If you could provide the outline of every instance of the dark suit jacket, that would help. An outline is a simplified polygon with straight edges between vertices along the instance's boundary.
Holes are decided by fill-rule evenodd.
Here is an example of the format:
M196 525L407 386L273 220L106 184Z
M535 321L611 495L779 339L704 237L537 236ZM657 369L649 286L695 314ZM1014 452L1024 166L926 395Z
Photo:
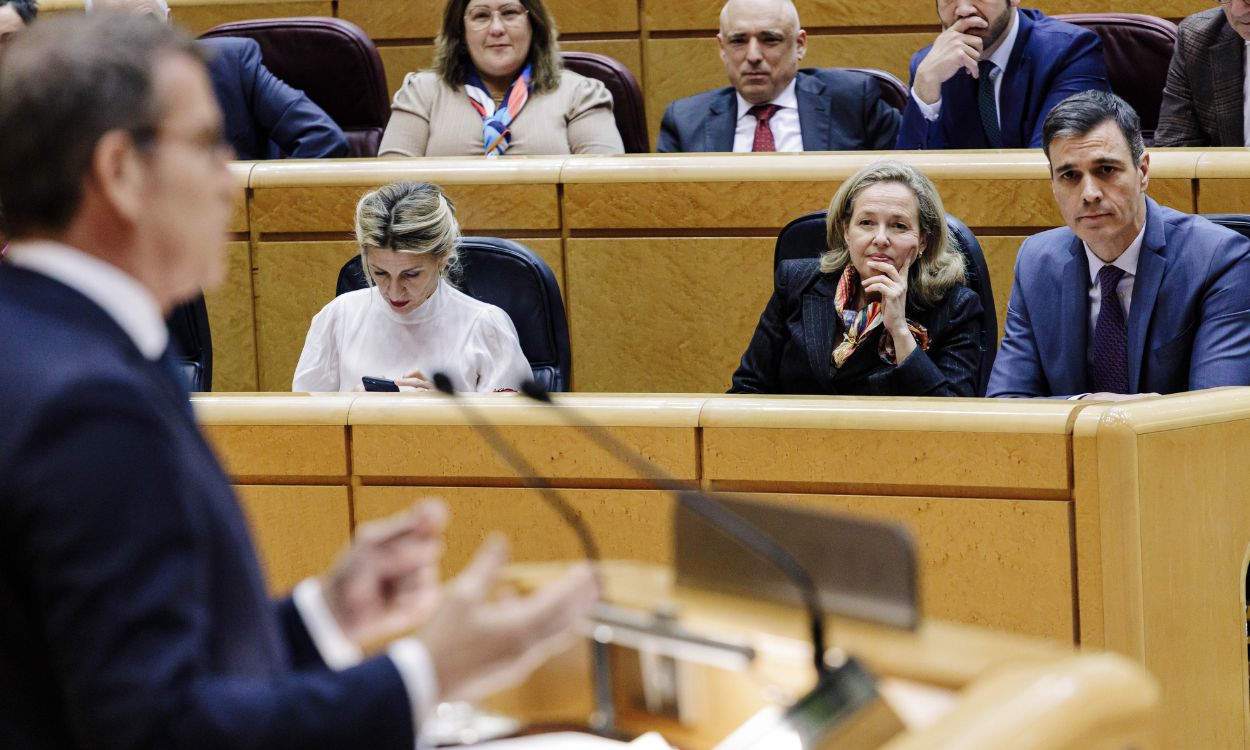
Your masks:
M806 68L796 74L796 93L804 151L863 150L891 149L898 130L899 112L881 99L877 83L867 74L845 70ZM732 152L738 116L734 87L724 87L675 101L669 104L664 114L656 152Z
M1055 105L1072 94L1091 89L1110 91L1100 38L1091 31L1049 18L1037 10L1021 9L1018 16L1019 30L1003 76L999 104L1000 126L1004 148L1041 148L1042 142L1041 127L1045 117ZM920 149L981 149L990 147L981 124L978 105L978 81L961 69L941 86L941 113L936 121L927 121L911 96L904 111L896 148L901 150ZM914 83L916 70L930 50L931 45L915 53L910 64L910 80Z
M980 341L982 308L979 296L967 287L957 285L933 308L921 309L908 305L908 318L926 327L931 347L925 352L918 348L898 366L886 364L879 356L879 337L884 334L880 326L837 370L832 365L832 353L845 328L834 307L838 276L821 274L817 259L784 260L777 269L774 291L732 381L731 393L821 394L919 396L974 396L981 362Z
M255 40L239 38L209 38L197 42L210 51L209 71L214 90L225 119L226 136L240 160L256 160L288 156L294 158L327 158L348 156L348 144L342 130L327 114L304 94L275 77L262 63L259 44Z
M1168 72L1155 139L1157 146L1245 146L1244 117L1245 42L1227 22L1223 9L1216 7L1187 17L1180 24L1178 38Z
M1204 219L1161 206L1147 198L1147 220L1129 312L1127 345L1129 392L1172 393L1221 386L1250 385L1250 240ZM1087 361L1089 269L1082 242L1066 226L1027 238L1019 251L1003 337L986 395L1017 397L1067 396L1089 392Z
M197 427L185 397L161 365L147 361L111 318L79 293L42 275L0 264L0 512L0 747L33 750L77 748L388 748L412 750L412 711L399 673L387 657L337 673L324 668L290 603L274 608L266 594L244 518L227 481Z

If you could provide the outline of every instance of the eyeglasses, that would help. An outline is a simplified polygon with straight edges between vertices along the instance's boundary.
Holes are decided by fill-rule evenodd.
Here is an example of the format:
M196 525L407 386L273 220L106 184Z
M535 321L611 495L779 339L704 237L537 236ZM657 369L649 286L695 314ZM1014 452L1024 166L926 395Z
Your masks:
M464 18L467 26L471 29L478 31L489 28L497 14L505 27L516 28L522 25L529 11L520 5L510 5L497 10L493 10L485 6L478 6L470 9Z

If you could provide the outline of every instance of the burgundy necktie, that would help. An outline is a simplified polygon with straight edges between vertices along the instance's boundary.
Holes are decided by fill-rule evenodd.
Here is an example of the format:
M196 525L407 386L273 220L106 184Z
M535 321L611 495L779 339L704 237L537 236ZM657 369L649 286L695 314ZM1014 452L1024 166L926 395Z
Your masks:
M1095 326L1090 378L1094 392L1127 393L1129 389L1127 371L1127 329L1123 311L1117 291L1117 286L1125 272L1114 265L1105 265L1099 272L1097 278L1100 285L1101 299L1099 313Z
M769 125L770 118L781 108L777 105L771 104L756 104L749 109L748 113L756 117L757 123L752 146L752 152L775 152L776 148L773 134Z

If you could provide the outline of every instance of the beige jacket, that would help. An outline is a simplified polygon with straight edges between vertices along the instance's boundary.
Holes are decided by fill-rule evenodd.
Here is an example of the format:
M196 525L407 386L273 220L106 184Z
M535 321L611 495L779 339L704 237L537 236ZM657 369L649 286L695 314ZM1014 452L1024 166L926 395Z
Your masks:
M552 155L594 153L623 153L624 149L612 112L613 98L601 82L564 70L556 91L531 96L512 125L512 139L506 155ZM444 84L435 72L426 70L408 74L393 100L392 115L381 141L379 156L466 156L483 154L482 119L462 89L453 89Z

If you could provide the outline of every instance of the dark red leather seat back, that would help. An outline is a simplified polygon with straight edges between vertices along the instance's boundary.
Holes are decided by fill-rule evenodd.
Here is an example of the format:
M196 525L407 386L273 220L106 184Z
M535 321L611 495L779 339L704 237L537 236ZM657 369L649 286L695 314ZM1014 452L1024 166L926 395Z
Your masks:
M622 139L626 153L648 153L650 144L642 94L638 83L630 71L617 60L601 54L584 52L562 52L563 64L569 71L602 81L613 97L614 103L613 109L617 127Z
M382 134L390 117L390 97L382 61L371 39L357 26L341 19L326 17L295 17L232 22L217 26L204 33L201 37L243 37L253 39L259 43L265 66L287 84L303 91L339 125L347 137L350 157L376 157Z

